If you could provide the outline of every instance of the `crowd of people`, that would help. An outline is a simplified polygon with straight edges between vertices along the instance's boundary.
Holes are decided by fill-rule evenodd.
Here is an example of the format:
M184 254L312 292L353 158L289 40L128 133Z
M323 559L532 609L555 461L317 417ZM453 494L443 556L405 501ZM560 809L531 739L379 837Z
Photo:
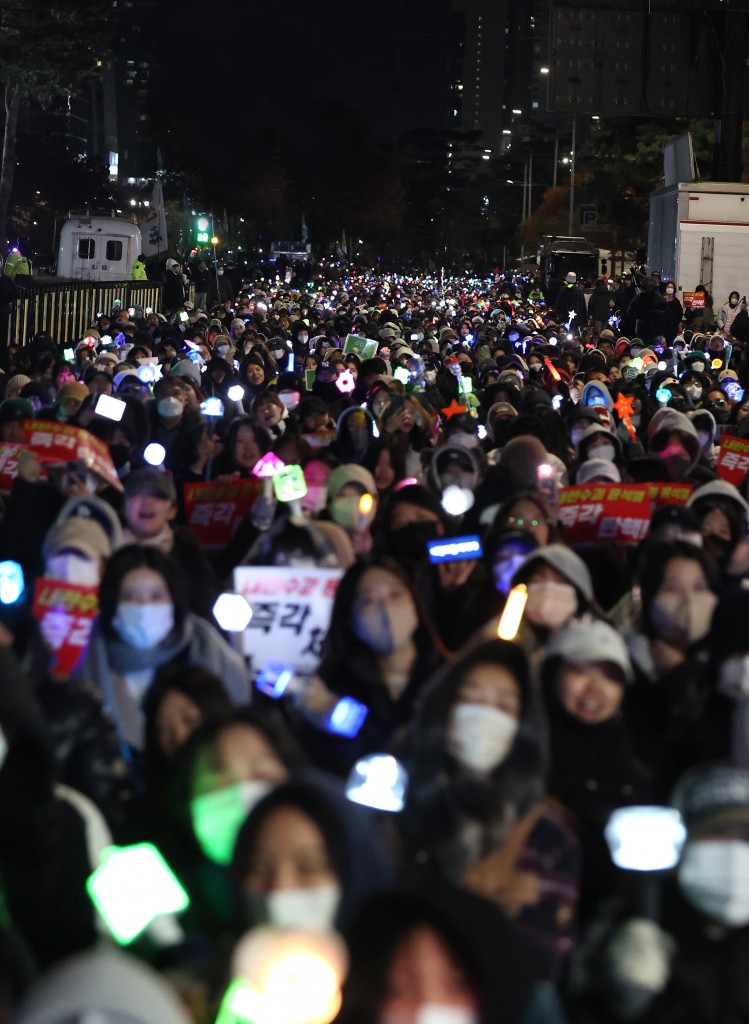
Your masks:
M66 1020L90 1013L155 1022L214 1021L237 979L252 977L247 935L338 932L348 950L339 1003L325 1016L245 1015L252 1024L524 1024L622 1021L727 1024L749 1019L749 639L741 640L749 599L749 361L746 304L736 291L716 314L710 298L682 309L674 283L630 274L583 291L573 273L546 303L536 281L502 273L483 280L362 273L303 292L257 280L208 309L189 301L175 260L165 312L115 308L77 340L41 333L8 349L0 405L0 1021ZM87 882L109 847L133 848L154 845L190 899L169 929L146 928L119 954ZM220 616L218 599L271 566L335 580L302 665L259 599L244 635ZM60 658L80 623L43 615L40 595L95 596L95 616L75 659ZM616 854L615 820L631 830L640 864ZM352 799L356 781L384 785L394 803ZM658 860L656 824L674 821L671 861ZM195 494L221 489L221 511L196 515ZM645 516L615 510L645 500ZM67 442L75 459L49 455Z

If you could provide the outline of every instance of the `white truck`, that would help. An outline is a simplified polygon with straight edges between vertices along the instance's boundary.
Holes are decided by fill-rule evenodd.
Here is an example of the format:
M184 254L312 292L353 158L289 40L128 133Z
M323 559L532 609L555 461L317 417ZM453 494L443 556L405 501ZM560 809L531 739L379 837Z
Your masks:
M648 273L660 272L662 279L674 280L680 299L684 292L692 292L701 283L713 297L716 311L727 300L730 292L736 289L742 296L749 291L749 185L737 183L675 183L651 193L647 259Z
M125 281L131 278L133 264L141 252L141 232L137 224L129 220L112 216L83 214L70 216L61 226L56 277L89 281Z

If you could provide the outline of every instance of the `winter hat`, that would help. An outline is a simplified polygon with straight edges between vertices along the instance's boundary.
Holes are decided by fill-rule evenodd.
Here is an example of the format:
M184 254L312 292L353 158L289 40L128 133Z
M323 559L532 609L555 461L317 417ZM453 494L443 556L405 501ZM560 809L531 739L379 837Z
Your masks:
M129 378L134 378L140 384L141 382L137 372L135 369L127 369L117 373L114 377L113 382L115 390L119 389L121 383Z
M518 569L512 579L512 586L526 581L530 574L530 570L538 563L545 563L557 571L576 587L587 601L592 601L594 596L592 579L588 568L579 556L564 544L551 544L537 550L529 555Z
M577 279L577 276L575 272L569 271L565 278L566 283L576 283Z
M621 482L621 476L618 466L612 461L607 459L593 458L584 462L577 471L575 479L577 485L586 483L597 478L602 478L609 482L616 483Z
M67 548L79 551L93 560L109 558L112 550L110 541L102 526L94 520L75 516L54 522L45 536L42 548L43 557L46 561L54 552Z
M119 548L122 544L122 527L116 512L110 503L92 494L81 494L68 499L58 514L57 520L58 524L67 518L83 519L93 521L103 529L106 535L110 546L113 551Z
M200 384L201 380L201 371L199 365L188 358L184 358L174 363L170 371L169 376L173 376L178 377L182 376L191 378L195 383Z
M14 1014L15 1024L58 1024L62 1021L96 1020L103 1024L126 1020L131 1024L190 1024L191 1019L178 996L159 974L140 960L117 950L103 948L79 954L57 964L33 984Z
M366 493L376 495L377 491L375 480L368 469L353 463L349 463L335 468L328 481L327 490L328 499L336 497L345 485L352 483L360 485Z
M735 486L724 480L718 479L707 483L695 489L685 505L690 509L705 499L716 498L723 498L734 502L740 507L744 515L749 516L749 503L744 499Z
M626 680L631 682L634 677L626 645L620 635L608 624L600 620L582 621L573 620L547 643L544 653L543 664L547 664L553 659L559 658L567 662L587 664L593 662L609 662L619 667L622 671Z
M59 405L63 400L72 399L81 402L89 395L89 388L84 384L78 381L74 381L63 385L57 393L54 404Z
M12 390L16 389L20 392L22 388L31 382L31 378L30 378L24 374L17 374L9 378L5 386L5 393L6 395Z
M582 436L577 443L577 453L579 458L585 458L589 448L594 439L603 437L613 445L616 451L616 457L621 457L621 441L617 435L599 423L595 423L585 430Z
M749 771L743 768L726 764L715 763L698 765L688 770L677 783L671 798L671 804L680 811L690 839L699 834L705 834L722 825L730 825L736 823L749 823Z
M33 405L26 398L20 398L6 399L0 402L0 425L11 422L20 422L26 419L33 419L35 416Z

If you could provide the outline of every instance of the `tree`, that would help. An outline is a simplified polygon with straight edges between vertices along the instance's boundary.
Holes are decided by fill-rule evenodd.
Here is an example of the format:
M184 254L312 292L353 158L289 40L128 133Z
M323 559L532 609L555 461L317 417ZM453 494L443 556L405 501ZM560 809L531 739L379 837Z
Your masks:
M5 121L0 176L0 237L7 237L6 226L17 160L17 138L19 119L26 103L33 100L45 106L56 97L70 92L104 62L108 51L108 15L112 14L106 0L5 0L0 7L0 82L4 90Z

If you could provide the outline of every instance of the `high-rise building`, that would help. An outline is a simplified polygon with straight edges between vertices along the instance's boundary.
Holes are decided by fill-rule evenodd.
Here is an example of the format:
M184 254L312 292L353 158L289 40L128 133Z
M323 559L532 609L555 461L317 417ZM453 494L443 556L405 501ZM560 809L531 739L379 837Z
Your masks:
M453 32L453 79L451 86L453 97L452 125L465 132L481 131L484 151L493 156L501 152L503 144L503 124L502 101L505 72L507 5L506 0L452 0L452 9L455 16L451 28Z

